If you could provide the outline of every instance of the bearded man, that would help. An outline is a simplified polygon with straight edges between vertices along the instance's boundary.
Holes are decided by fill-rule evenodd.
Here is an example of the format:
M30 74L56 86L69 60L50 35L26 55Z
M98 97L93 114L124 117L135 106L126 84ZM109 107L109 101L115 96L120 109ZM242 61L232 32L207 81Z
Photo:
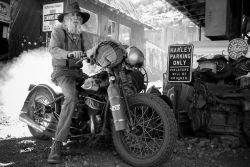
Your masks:
M83 75L81 68L82 68L83 63L78 61L81 57L83 52L86 52L88 57L93 54L95 50L95 46L91 49L91 45L86 35L81 29L81 25L88 21L90 15L85 12L80 12L79 3L75 2L70 4L65 8L65 12L58 16L58 21L62 23L62 24L54 28L52 32L49 46L49 50L52 56L52 65L53 67L52 80L56 85L60 86L64 95L64 100L61 111L54 140L52 144L50 153L48 159L48 163L60 163L61 155L61 148L63 142L67 142L68 138L71 121L77 101L77 91L75 87L77 79L82 77Z

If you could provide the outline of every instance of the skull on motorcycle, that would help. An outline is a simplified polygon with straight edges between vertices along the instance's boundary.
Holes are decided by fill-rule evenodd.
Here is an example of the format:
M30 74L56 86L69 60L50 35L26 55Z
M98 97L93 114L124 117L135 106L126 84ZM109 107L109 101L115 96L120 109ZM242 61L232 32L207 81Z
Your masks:
M137 47L133 46L131 46L126 49L127 51L127 56L126 61L129 65L137 67L142 67L143 65L144 59L144 55L141 50L140 51Z

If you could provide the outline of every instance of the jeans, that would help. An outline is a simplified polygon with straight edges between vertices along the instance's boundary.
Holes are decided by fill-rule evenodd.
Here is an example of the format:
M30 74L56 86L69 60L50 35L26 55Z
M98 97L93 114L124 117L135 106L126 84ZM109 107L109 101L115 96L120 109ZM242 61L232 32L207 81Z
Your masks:
M59 86L60 86L64 95L64 100L59 118L59 123L58 121L57 129L55 135L55 140L58 141L63 142L67 142L68 138L71 121L75 108L78 99L77 97L76 82L75 78L67 76L62 76L56 79Z

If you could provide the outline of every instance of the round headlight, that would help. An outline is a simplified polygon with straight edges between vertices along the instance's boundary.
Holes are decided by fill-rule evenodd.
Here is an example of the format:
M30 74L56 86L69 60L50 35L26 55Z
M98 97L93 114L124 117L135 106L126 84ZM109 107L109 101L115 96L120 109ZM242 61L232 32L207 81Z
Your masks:
M144 59L144 55L137 47L133 46L129 47L125 50L127 50L127 55L126 62L132 66L142 67L141 66L143 65Z

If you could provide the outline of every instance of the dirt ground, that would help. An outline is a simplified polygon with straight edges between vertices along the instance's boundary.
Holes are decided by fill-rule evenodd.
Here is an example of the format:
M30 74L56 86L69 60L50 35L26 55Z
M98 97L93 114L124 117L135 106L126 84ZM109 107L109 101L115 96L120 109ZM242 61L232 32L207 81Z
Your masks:
M4 166L27 167L51 167L49 166L58 167L81 167L79 166L88 167L129 167L129 165L124 163L116 152L111 142L107 141L98 143L94 146L85 146L87 145L72 142L65 146L63 150L63 162L58 165L51 165L46 162L51 141L43 141L37 140L31 136L26 125L16 120L12 120L7 117L0 111L0 167ZM224 136L226 137L207 139L209 138L202 138L190 137L182 138L177 141L177 145L172 155L162 166L165 167L250 167L250 148L244 144L241 144L237 138Z

